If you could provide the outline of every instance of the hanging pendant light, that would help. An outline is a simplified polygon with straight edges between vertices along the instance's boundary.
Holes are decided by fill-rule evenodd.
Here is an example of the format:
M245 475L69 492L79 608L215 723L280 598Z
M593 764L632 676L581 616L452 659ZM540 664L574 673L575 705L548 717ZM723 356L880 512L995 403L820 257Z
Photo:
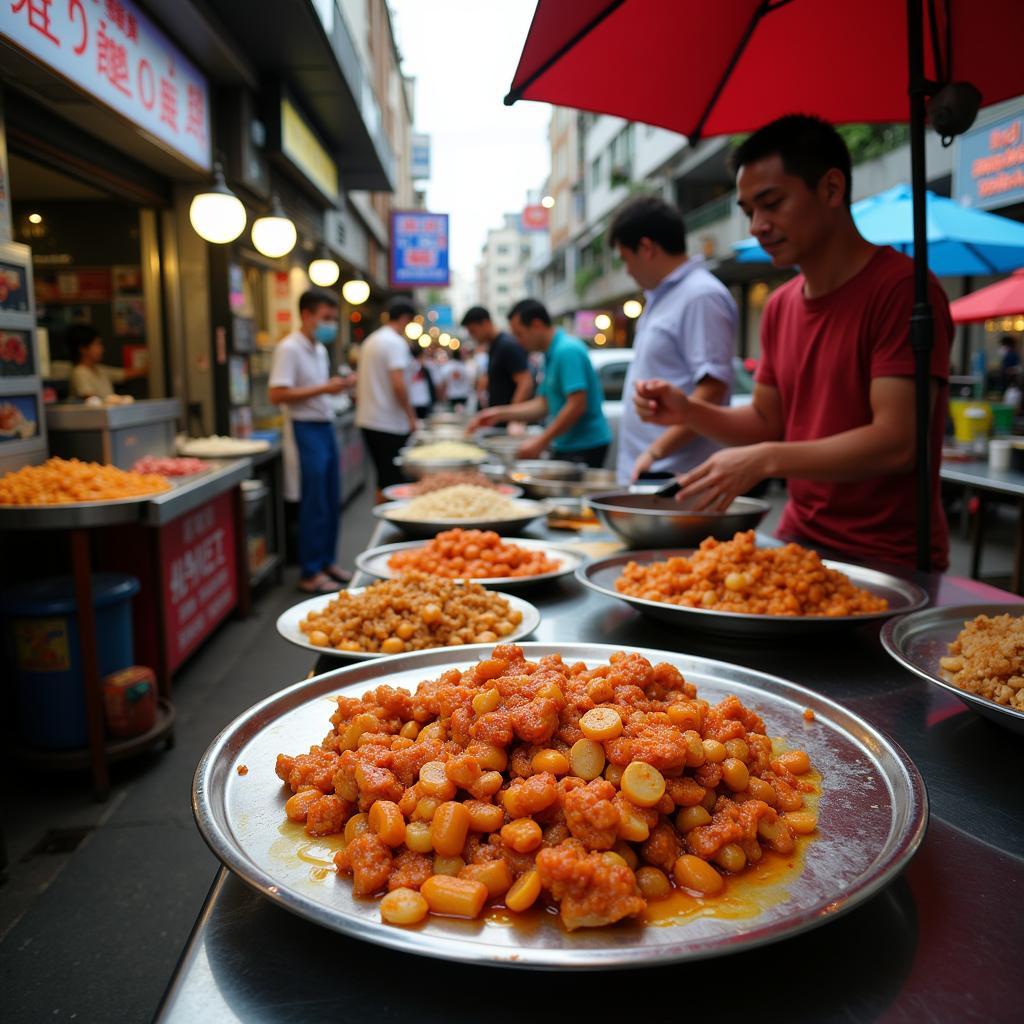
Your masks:
M316 286L325 288L333 286L338 280L340 276L340 267L325 248L321 250L321 255L310 262L307 272L311 282Z
M271 199L271 209L268 215L258 218L252 226L251 237L254 246L263 255L269 258L278 258L287 255L295 246L297 239L297 231L294 223L284 212L276 192Z
M358 279L354 279L345 282L342 287L342 296L347 303L353 306L357 306L366 302L369 297L371 291L370 286L366 281Z
M233 241L240 236L246 225L246 212L242 203L226 184L221 164L217 162L214 166L214 182L207 190L194 196L189 207L189 218L195 232L206 241L217 244L225 244Z

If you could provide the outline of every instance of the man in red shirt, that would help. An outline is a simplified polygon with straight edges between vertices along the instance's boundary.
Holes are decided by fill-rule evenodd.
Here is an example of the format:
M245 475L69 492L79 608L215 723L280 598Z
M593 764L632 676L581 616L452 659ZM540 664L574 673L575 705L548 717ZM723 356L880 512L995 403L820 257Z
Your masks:
M790 115L765 126L742 143L734 154L739 205L750 220L750 229L777 267L799 266L800 273L773 293L761 319L761 354L752 404L731 409L693 400L662 380L638 382L634 399L640 418L659 424L680 424L728 446L682 477L679 498L702 508L722 509L766 477L786 477L790 494L777 534L860 558L915 564L915 498L914 359L908 334L913 295L913 261L888 247L877 247L860 236L850 213L851 160L846 145L832 126L814 117ZM947 298L934 277L929 278L935 325L931 370L932 565L940 571L948 567L948 529L939 498L938 477L945 417L948 363L952 329Z

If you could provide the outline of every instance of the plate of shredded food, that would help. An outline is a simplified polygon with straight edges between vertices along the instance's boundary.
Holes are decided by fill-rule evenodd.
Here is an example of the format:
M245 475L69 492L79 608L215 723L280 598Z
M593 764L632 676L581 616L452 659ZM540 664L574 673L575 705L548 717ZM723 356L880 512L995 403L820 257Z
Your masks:
M978 713L1016 732L1024 734L1024 603L938 607L921 611L886 623L881 634L882 645L891 656L910 671L953 694Z
M192 799L198 827L213 851L239 878L276 903L327 928L409 953L482 964L532 968L601 969L663 965L761 947L826 922L879 892L913 856L925 832L928 800L918 772L903 751L862 719L816 693L754 670L679 654L598 644L526 643L425 651L337 670L281 690L241 715L216 738L197 768Z
M528 539L503 540L496 531L457 528L438 533L432 540L417 540L384 545L364 551L354 559L359 569L376 578L396 578L408 572L422 572L454 580L471 580L485 586L515 586L550 580L571 574L584 562L584 556L579 552L544 541Z
M546 513L547 509L543 504L532 500L518 500L507 497L491 489L469 484L460 484L423 494L406 501L389 502L372 508L374 516L392 523L411 537L429 538L444 530L457 526L493 531L499 534L510 534L518 532Z
M513 498L522 497L523 489L507 483L496 483L477 470L435 473L428 475L418 481L391 485L383 489L383 496L389 501L404 501L437 490L461 484L467 484L489 488L507 497Z
M754 531L745 531L727 542L706 538L697 549L633 551L591 561L577 569L576 576L586 587L627 603L651 617L679 626L736 636L764 637L813 633L850 627L914 611L927 604L927 595L920 587L899 577L851 564L821 559L816 552L793 543L775 547L758 547Z
M369 587L340 590L336 596L319 595L291 607L277 619L277 631L286 640L318 654L333 655L351 660L367 660L431 648L518 640L531 634L540 623L540 613L533 605L513 595L488 590L475 583L459 583L421 573L411 573L396 580L380 580Z

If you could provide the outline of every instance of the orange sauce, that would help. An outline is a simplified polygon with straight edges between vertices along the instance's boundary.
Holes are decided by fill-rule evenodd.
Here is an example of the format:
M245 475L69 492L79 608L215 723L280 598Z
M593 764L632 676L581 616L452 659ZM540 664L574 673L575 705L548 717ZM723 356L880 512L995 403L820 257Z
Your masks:
M286 820L278 828L281 838L275 840L270 849L270 855L275 859L290 863L297 859L310 865L309 879L314 882L322 882L328 877L336 873L333 860L335 853L344 848L345 842L341 833L320 837L310 837L306 832L303 824Z

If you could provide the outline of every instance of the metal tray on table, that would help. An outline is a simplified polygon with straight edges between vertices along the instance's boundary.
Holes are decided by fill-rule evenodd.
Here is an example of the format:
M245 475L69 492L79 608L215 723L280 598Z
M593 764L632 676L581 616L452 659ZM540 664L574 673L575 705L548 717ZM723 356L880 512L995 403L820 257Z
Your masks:
M969 621L980 615L993 617L1004 614L1024 616L1024 604L1019 603L948 606L923 610L886 623L880 636L883 647L899 663L918 676L956 696L970 708L987 718L1024 736L1024 711L998 704L983 696L960 689L945 677L940 666L940 659L947 655L949 645Z
M855 586L887 599L890 605L885 611L847 616L789 616L725 612L712 609L693 608L626 595L616 590L615 583L626 564L632 561L642 565L692 555L692 549L630 551L589 562L576 570L576 578L587 587L605 596L627 603L642 613L680 628L739 637L764 638L832 633L915 611L928 603L928 594L914 583L887 573L837 561L823 560L821 564L845 574Z
M543 540L517 538L510 542L520 547L543 551L549 557L559 562L558 567L549 572L528 576L514 576L474 578L473 582L489 587L525 586L566 576L574 573L586 558L581 553ZM397 552L422 547L429 542L425 540L415 540L384 545L366 550L356 557L355 563L360 570L376 578L395 578L402 574L388 567L388 559Z
M704 698L714 702L733 693L763 718L769 732L805 749L822 777L817 836L801 843L803 866L799 874L769 883L756 912L738 921L708 909L680 924L626 924L567 933L556 918L545 915L516 924L496 919L469 921L432 917L411 929L382 924L377 900L353 897L350 881L332 871L330 847L285 824L284 804L289 792L275 775L276 754L305 751L328 732L334 694L356 696L382 684L411 689L451 668L464 669L490 654L491 644L401 655L320 675L282 690L243 713L222 732L204 754L194 777L193 810L203 838L226 866L253 889L280 906L308 920L359 939L413 954L479 964L538 969L602 969L654 966L727 954L772 943L825 923L876 894L905 866L922 841L927 821L927 798L919 773L903 751L872 726L834 702L787 681L738 666L670 652L636 649L649 660L674 663ZM568 662L605 663L618 646L580 643L526 643L521 646L530 660L558 653Z

